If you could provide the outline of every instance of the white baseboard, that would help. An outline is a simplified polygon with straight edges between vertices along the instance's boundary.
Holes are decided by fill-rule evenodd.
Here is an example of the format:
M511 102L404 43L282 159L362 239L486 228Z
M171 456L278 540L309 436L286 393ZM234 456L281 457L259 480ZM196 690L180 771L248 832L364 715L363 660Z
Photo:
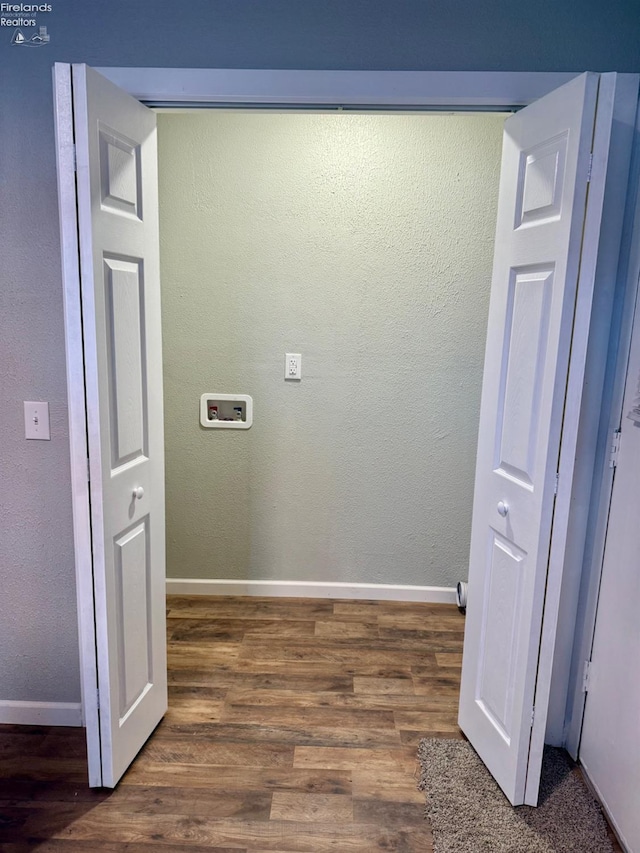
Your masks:
M166 578L166 594L187 595L231 595L277 597L328 598L439 603L456 603L456 588L441 587L361 583L261 580L199 579Z
M79 727L83 725L82 716L82 708L80 703L40 702L26 701L0 700L0 724L31 725L62 726Z

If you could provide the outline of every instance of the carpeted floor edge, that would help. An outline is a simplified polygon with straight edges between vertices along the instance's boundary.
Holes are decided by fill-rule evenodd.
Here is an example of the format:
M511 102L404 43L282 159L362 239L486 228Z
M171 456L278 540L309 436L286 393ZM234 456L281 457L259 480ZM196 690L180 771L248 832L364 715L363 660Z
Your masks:
M463 740L428 738L419 742L418 753L421 771L418 788L426 794L426 817L431 825L434 842L434 853L614 853L607 831L607 825L599 805L575 769L575 765L563 750L545 747L539 804L538 808L524 806L513 808L469 743Z

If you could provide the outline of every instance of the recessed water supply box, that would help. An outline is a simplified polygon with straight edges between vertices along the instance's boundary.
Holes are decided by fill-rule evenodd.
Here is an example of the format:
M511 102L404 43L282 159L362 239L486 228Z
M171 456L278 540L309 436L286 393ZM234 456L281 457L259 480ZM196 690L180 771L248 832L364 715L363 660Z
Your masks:
M204 428L227 429L249 429L253 421L253 404L252 397L248 395L212 393L204 393L200 399L200 423Z

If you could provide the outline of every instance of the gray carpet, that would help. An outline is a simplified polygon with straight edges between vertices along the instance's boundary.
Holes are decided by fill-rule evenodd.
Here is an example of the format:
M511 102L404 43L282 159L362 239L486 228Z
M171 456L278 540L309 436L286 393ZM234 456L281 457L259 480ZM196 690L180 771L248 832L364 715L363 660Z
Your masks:
M421 769L420 789L426 793L427 803L426 815L431 823L434 840L434 853L612 853L613 848L607 834L607 827L599 806L577 773L568 755L562 750L545 747L539 803L537 808L525 806L513 808L469 744L463 740L425 739L420 742L418 753Z

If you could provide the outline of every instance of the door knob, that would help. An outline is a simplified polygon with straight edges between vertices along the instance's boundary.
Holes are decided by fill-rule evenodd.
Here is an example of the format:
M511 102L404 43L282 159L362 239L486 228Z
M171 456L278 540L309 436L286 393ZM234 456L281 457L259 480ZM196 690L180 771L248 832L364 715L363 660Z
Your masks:
M497 505L497 510L500 516L506 517L509 511L509 507L508 504L500 500Z
M142 498L144 494L144 488L141 486L139 486L133 489L133 497L138 500Z

